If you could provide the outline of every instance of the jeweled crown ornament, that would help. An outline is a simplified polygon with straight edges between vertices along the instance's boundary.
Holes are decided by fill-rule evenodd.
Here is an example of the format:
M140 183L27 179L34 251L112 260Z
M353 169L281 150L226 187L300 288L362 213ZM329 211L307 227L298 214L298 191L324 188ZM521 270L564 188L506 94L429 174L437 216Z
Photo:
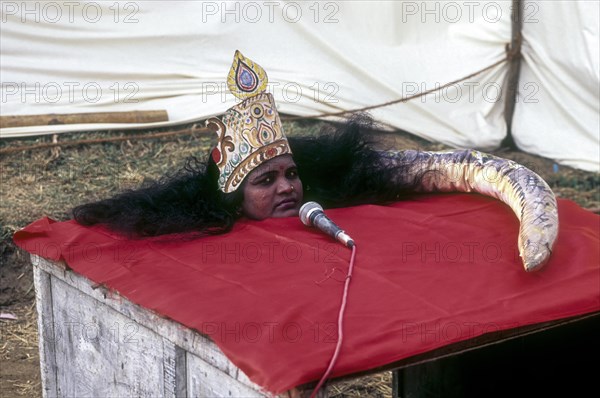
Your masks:
M267 75L262 67L236 51L232 66L229 72L227 80L228 88L232 94L243 101L228 110L221 120L214 118L209 118L206 125L215 128L218 139L217 145L212 152L212 157L220 171L218 182L219 189L227 194L233 192L240 186L244 179L253 169L276 156L291 153L288 142L282 131L280 118L278 114L272 94L265 92L268 81Z

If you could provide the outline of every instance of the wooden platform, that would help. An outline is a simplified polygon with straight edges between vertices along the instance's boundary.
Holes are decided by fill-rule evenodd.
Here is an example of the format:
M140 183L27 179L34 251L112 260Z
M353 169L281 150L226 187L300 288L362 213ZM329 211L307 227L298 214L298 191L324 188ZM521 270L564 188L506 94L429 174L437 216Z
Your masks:
M64 265L32 255L39 329L42 384L44 397L272 397L264 392L230 361L210 339L173 321L161 317L102 287L95 286L90 280L66 269ZM310 395L310 387L287 392L279 397L303 397ZM327 392L323 391L318 395L324 397Z
M231 362L209 338L133 303L57 263L32 255L39 328L43 397L273 397L248 379L246 375ZM597 387L592 376L600 367L596 358L591 366L578 358L586 356L586 350L595 350L599 348L600 318L599 312L586 315L487 334L453 344L376 369L342 378L338 381L387 370L394 370L393 397L445 397L495 396L494 392L511 395L513 378L519 373L521 389L535 395L544 392L588 390ZM309 397L314 383L282 394L278 397ZM327 389L322 389L317 397L327 397Z

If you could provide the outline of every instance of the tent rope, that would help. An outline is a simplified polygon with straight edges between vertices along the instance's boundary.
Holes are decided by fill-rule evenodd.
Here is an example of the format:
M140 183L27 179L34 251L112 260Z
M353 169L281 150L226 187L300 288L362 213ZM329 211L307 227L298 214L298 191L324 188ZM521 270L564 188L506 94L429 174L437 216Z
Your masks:
M453 81L447 83L441 86L413 95L406 97L402 97L398 99L379 104L364 107L355 109L335 112L325 113L309 116L287 117L282 117L282 120L291 121L320 118L332 116L338 116L350 113L362 112L395 104L409 101L441 90L471 78L489 70L503 63L511 60L518 55L509 50L509 46L507 43L506 50L506 56L502 59L478 71Z
M162 132L150 134L131 135L116 137L96 139L65 141L60 142L56 141L40 144L0 149L0 155L9 154L24 151L40 149L44 149L58 147L70 147L74 146L126 141L130 140L162 138L180 135L188 135L196 133L204 133L213 132L213 130L206 128L202 128L198 129L194 127L190 129L176 131Z
M314 119L333 116L338 116L353 113L362 112L395 104L409 101L441 90L471 78L487 71L505 62L510 61L519 56L519 49L511 48L507 43L506 50L506 56L502 59L478 71L435 88L410 96L401 98L383 103L350 110L341 111L309 116L287 117L284 116L280 118L285 121L294 121L308 119ZM4 155L18 152L59 147L67 147L133 140L162 138L180 135L189 135L197 132L204 133L212 132L209 128L195 129L193 126L192 129L140 135L130 135L122 137L117 137L98 139L66 141L21 146L17 147L0 149L0 155Z

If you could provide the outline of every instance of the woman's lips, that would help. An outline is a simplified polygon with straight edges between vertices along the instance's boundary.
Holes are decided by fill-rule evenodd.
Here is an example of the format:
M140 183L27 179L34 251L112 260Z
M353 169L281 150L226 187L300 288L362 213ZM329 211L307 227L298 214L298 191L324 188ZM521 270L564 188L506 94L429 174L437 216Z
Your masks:
M295 199L286 199L275 206L276 211L277 210L287 210L295 208L297 205L297 200Z

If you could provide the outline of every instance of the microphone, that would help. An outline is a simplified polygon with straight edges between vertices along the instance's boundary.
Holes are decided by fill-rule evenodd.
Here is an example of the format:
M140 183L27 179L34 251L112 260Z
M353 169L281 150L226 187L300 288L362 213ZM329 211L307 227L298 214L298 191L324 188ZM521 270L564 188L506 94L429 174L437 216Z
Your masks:
M310 227L315 227L319 229L323 232L337 240L351 249L355 244L351 237L347 234L329 218L325 214L322 207L318 203L310 201L304 204L299 211L300 218L303 224Z

